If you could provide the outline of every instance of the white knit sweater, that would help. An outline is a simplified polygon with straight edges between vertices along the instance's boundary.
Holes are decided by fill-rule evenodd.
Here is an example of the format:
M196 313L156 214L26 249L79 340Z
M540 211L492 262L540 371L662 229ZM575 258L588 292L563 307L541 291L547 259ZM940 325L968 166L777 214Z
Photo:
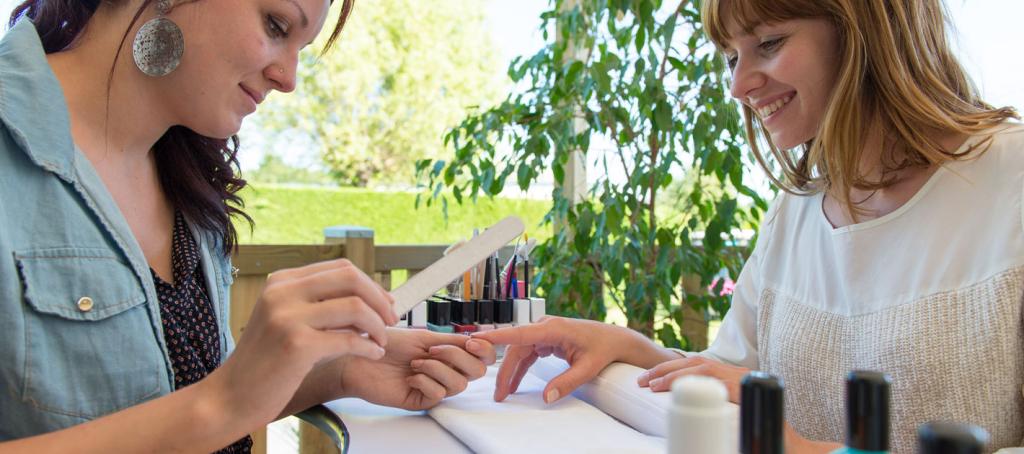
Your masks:
M845 438L844 377L852 369L880 370L893 378L892 411L892 452L915 453L917 426L930 420L947 420L973 423L986 428L992 437L989 450L1024 445L1024 203L1024 125L1006 124L998 127L987 150L968 160L950 163L939 169L911 200L894 212L872 221L834 229L822 213L822 196L781 195L767 215L757 245L738 280L731 307L712 346L701 354L729 363L765 371L784 379L787 419L805 438L842 442ZM983 141L981 136L969 139L964 147Z

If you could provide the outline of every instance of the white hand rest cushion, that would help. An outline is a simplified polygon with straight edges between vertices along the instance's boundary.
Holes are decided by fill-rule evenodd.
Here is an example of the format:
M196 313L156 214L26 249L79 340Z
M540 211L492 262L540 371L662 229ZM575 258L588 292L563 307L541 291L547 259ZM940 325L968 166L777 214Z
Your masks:
M635 380L645 369L623 363L613 363L604 369L595 379L577 389L573 395L590 404L644 434L660 437L667 437L668 425L668 411L672 403L672 395L668 392L653 392L648 388L640 387ZM550 356L538 360L529 371L546 382L568 369L568 364L560 358ZM737 405L729 403L730 407L735 416L731 420L733 425L728 431L739 436L739 409Z

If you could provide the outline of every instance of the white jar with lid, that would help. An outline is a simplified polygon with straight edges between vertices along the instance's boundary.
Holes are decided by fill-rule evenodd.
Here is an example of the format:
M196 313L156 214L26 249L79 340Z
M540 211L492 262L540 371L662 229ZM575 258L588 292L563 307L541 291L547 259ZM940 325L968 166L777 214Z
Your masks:
M718 379L702 376L686 376L675 381L672 385L672 405L669 410L668 425L668 454L733 454L737 453L735 439L738 434L732 433L734 414L727 402L727 389Z

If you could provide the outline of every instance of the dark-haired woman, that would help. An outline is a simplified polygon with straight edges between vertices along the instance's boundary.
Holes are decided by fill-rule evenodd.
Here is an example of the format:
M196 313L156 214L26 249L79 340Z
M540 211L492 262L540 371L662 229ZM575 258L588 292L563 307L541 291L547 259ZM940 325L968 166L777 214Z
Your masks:
M332 4L327 0L29 0L14 10L10 30L0 43L0 450L7 452L60 452L249 451L246 434L276 418L336 397L357 396L377 403L412 409L426 408L463 389L495 359L488 342L432 333L386 329L397 321L389 294L345 260L332 261L272 273L236 348L228 330L229 255L237 237L229 217L241 214L237 192L246 184L236 173L237 130L270 91L293 91L298 53L320 33ZM346 0L329 42L336 38L353 4Z

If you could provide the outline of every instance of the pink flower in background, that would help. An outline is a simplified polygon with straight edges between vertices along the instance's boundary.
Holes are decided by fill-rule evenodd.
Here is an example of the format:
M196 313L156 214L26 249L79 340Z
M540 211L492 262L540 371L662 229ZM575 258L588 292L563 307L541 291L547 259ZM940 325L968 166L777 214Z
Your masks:
M735 283L733 280L726 278L722 286L719 296L725 296L730 295L734 292ZM709 292L713 292L716 285L718 285L719 280L717 277L711 284L708 288Z

